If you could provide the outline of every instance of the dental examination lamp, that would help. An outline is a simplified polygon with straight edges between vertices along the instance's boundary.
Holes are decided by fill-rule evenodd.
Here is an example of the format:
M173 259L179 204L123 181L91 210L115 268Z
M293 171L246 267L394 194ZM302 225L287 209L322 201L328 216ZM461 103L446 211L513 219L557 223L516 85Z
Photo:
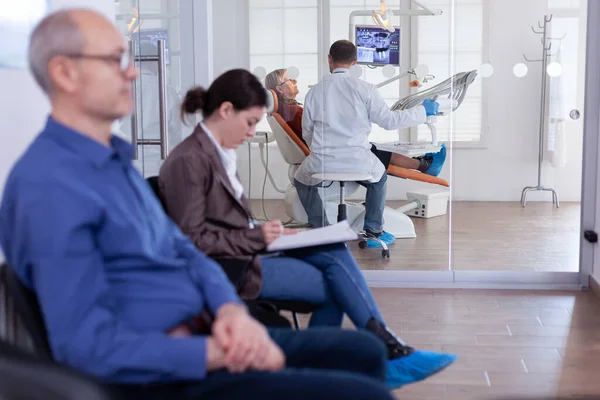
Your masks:
M391 33L394 33L394 28L391 23L391 19L394 15L392 11L387 9L386 5L384 0L380 2L381 4L381 10L373 10L372 17L375 23L380 27L387 30Z
M394 29L391 19L392 16L438 16L443 14L442 10L438 9L433 9L424 5L422 1L415 0L411 0L411 4L417 5L419 8L394 9L396 10L388 9L384 0L380 0L381 8L373 10L355 10L350 13L349 20L349 29L350 37L353 37L355 28L354 18L359 17L372 17L376 25L393 33Z

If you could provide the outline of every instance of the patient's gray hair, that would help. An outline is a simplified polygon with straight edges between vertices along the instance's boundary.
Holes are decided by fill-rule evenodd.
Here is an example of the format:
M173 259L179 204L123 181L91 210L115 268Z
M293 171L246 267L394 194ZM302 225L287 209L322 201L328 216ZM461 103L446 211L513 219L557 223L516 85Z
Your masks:
M268 74L265 78L265 87L278 93L275 88L282 83L284 75L286 71L286 69L277 69Z
M71 10L62 10L53 13L47 16L36 26L31 35L29 47L29 66L35 79L40 86L47 94L51 94L52 90L52 86L48 68L50 60L57 55L70 54L78 54L84 49L85 39L76 22L71 15Z

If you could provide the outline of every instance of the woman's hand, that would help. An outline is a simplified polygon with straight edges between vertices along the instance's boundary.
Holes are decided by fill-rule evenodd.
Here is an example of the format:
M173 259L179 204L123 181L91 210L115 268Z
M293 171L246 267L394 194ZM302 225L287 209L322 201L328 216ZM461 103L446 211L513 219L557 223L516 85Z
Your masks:
M285 231L282 224L279 220L274 220L265 223L261 225L261 229L266 243L268 245L270 244L279 237L283 235Z
M289 235L298 233L298 230L284 228L282 224L279 220L274 220L265 223L261 225L261 229L267 245L271 244L274 241L278 238L283 235Z

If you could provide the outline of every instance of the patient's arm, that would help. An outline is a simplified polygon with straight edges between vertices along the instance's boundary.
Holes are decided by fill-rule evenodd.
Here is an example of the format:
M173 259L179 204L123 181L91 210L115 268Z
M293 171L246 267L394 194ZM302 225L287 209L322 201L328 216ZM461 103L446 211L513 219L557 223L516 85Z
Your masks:
M169 215L185 235L189 237L196 247L209 256L230 256L253 255L265 249L266 243L260 227L237 229L227 231L221 228L216 228L207 221L206 211L207 205L207 174L199 174L195 172L200 168L209 169L208 161L195 159L193 163L187 158L172 159L171 174L177 174L179 178L168 182L161 181L161 185L165 185L162 194L166 202ZM198 161L205 165L197 165ZM212 216L213 220L219 216Z

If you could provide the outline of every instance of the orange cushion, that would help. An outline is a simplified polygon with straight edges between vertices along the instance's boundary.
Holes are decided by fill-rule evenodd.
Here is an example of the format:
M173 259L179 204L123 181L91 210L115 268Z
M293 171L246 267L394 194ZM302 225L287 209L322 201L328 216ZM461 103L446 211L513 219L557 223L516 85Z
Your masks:
M441 186L450 187L449 183L445 180L431 175L426 174L416 170L413 170L393 165L389 165L387 170L387 174L393 176L401 178L414 180L424 182L441 185Z

